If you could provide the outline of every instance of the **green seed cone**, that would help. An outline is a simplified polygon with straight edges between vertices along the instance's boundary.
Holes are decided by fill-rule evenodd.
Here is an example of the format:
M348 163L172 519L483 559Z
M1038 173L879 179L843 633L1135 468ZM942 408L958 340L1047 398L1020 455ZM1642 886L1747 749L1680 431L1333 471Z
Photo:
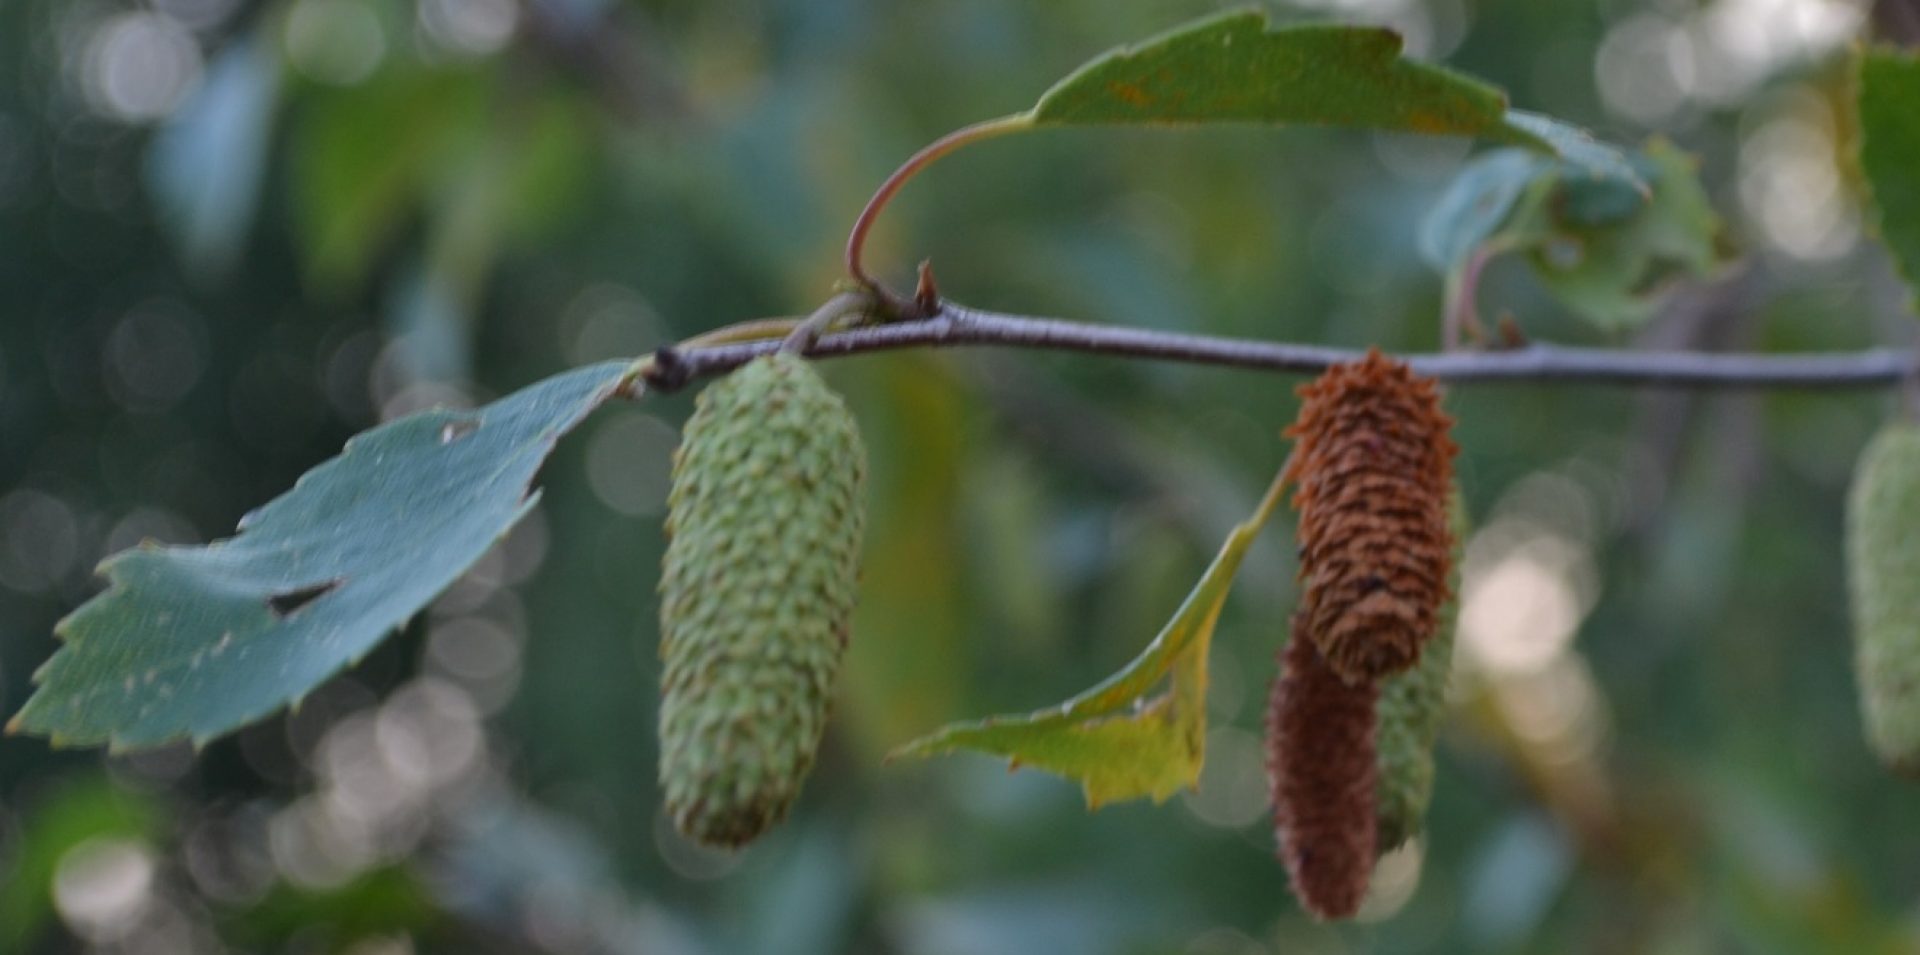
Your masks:
M783 818L797 795L822 736L856 598L866 456L853 416L803 358L779 353L755 360L701 392L675 458L661 590L662 701L660 719L660 776L668 812L681 832L704 844L742 846Z
M1465 507L1456 485L1450 492L1449 510L1453 547L1448 585L1449 596L1439 612L1435 633L1422 649L1418 664L1385 680L1377 707L1376 749L1378 770L1376 787L1377 851L1385 855L1422 831L1434 784L1434 744L1446 711L1447 682L1451 670L1459 597L1459 580L1462 552L1469 530Z
M1856 671L1868 741L1882 761L1901 774L1920 776L1920 428L1906 423L1886 426L1863 452L1849 497L1847 535L1848 573L1854 621Z

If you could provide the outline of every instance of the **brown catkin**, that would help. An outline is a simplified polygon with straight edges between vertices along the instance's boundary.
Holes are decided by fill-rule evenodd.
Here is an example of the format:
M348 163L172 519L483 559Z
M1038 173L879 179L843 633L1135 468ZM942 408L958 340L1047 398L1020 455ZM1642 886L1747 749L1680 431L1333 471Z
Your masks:
M1375 718L1378 683L1369 679L1350 684L1332 670L1303 631L1305 615L1296 613L1293 637L1282 652L1282 671L1272 688L1267 715L1267 762L1278 846L1297 898L1308 912L1321 919L1351 918L1364 899L1377 853Z
M1421 645L1435 632L1439 610L1448 596L1451 540L1447 500L1456 446L1447 435L1452 421L1440 408L1436 384L1374 350L1361 361L1334 367L1298 391L1304 401L1298 418L1285 434L1297 441L1287 474L1295 485L1294 505L1299 512L1300 570L1305 635L1332 669L1349 682L1368 681L1407 669L1417 661Z

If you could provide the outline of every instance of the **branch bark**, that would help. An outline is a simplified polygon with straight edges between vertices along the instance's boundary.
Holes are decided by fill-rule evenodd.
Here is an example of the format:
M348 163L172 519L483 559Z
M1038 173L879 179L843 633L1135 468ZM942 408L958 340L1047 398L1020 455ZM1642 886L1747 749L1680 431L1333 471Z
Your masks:
M1833 390L1889 387L1920 376L1920 353L1886 348L1819 354L1753 354L1639 351L1535 344L1506 351L1400 355L1418 373L1451 382L1525 382L1582 383L1645 387ZM1350 349L1158 331L982 311L944 301L932 317L846 331L821 337L804 353L818 358L902 349L995 346L1077 352L1292 373L1318 373L1331 365L1358 360L1363 353ZM661 349L645 376L650 388L673 391L698 378L722 373L781 347L778 338L761 341L701 347Z

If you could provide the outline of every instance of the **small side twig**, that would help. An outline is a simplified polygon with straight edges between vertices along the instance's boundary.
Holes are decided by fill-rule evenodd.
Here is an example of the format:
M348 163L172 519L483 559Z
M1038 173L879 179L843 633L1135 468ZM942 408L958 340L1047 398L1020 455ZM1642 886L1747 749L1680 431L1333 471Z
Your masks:
M837 294L792 328L778 348L781 352L803 354L812 348L818 338L842 318L870 308L874 300L873 294L865 291L850 291Z

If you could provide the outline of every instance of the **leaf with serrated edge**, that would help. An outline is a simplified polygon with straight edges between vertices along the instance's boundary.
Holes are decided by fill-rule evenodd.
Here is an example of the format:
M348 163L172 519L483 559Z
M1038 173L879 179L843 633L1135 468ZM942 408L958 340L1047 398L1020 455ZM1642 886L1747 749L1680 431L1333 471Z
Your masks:
M611 395L631 365L612 361L557 375L474 411L432 410L388 423L351 439L341 454L308 472L286 493L241 520L239 535L202 547L166 547L144 544L102 562L111 586L63 620L55 629L65 644L35 676L38 689L9 725L9 731L47 735L57 745L107 744L119 751L188 738L198 745L297 701L330 676L359 659L458 578L538 501L530 483L557 440Z
M1330 24L1271 27L1263 10L1243 9L1201 19L1135 45L1115 49L1087 63L1048 90L1022 119L1030 126L1147 124L1168 125L1232 122L1363 127L1427 134L1474 136L1550 152L1593 173L1638 180L1620 154L1574 126L1544 116L1510 109L1503 91L1477 79L1441 67L1403 58L1403 38L1384 28Z
M1860 55L1858 66L1859 162L1870 188L1870 206L1880 234L1914 293L1912 308L1920 313L1920 121L1920 56L1876 48Z
M1090 807L1150 795L1157 803L1197 781L1204 758L1206 667L1211 637L1234 576L1245 553L1278 504L1283 484L1277 478L1253 515L1237 527L1173 617L1140 655L1104 682L1059 705L1027 714L1016 714L951 724L895 749L888 758L935 756L966 748L1007 757L1013 765L1040 768L1080 782ZM1148 701L1143 695L1170 675L1170 689Z
M1505 128L1506 101L1499 89L1442 68L1401 58L1401 36L1387 29L1323 24L1269 28L1264 12L1248 9L1200 20L1133 46L1116 49L1084 65L1044 94L1030 114L1035 125L1244 122L1363 126L1419 132L1523 138Z

